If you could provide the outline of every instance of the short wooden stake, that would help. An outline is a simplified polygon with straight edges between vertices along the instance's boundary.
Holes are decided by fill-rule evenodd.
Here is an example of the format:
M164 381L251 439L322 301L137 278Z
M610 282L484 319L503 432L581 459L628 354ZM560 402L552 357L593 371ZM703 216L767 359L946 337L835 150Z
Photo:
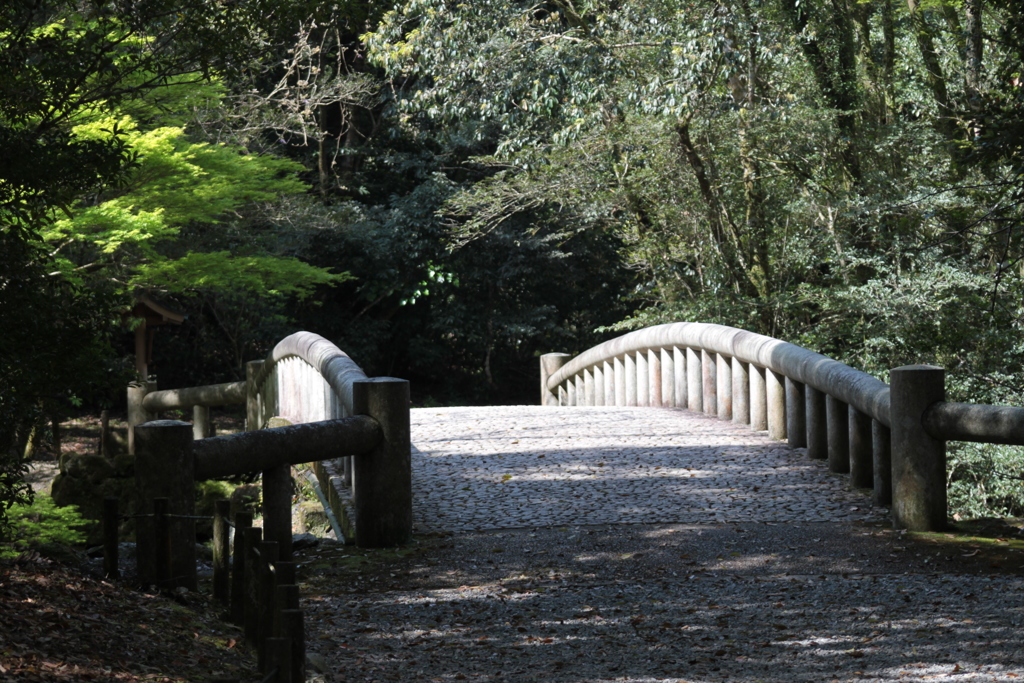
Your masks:
M215 501L215 509L213 529L213 599L224 605L229 605L230 581L229 568L228 517L230 513L230 501L225 499Z

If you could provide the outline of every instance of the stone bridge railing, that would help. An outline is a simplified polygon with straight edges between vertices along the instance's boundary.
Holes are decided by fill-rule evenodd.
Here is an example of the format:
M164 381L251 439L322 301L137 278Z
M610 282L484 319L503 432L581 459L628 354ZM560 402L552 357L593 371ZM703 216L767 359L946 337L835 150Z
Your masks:
M895 526L912 530L939 530L946 526L946 440L1024 445L1024 408L945 402L944 369L921 365L893 369L890 374L891 385L830 358L786 342L732 327L699 323L674 323L638 330L599 345L573 358L566 354L548 354L541 357L541 404L559 406L648 406L681 407L749 425L754 430L767 430L771 439L786 439L793 448L805 447L810 458L827 459L831 471L850 474L853 487L873 488L876 503L891 505Z

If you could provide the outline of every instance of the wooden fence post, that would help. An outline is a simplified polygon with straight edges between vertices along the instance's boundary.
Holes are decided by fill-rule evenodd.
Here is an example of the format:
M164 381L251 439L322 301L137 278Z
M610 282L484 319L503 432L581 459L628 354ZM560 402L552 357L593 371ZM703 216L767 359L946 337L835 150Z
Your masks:
M259 546L262 536L262 528L248 527L244 532L244 541L246 557L245 562L243 631L247 641L258 646L259 624L257 574L260 561L259 552Z
M238 626L244 626L245 622L246 586L246 567L247 559L245 530L252 527L252 513L240 511L234 514L234 541L231 582L231 594L230 621Z
M135 436L135 427L152 419L151 414L143 408L143 402L147 393L157 390L156 382L132 382L127 388L127 431L128 451L131 455L136 453Z
M197 590L195 522L191 518L195 512L194 460L192 448L192 425L186 422L176 421L152 421L135 427L136 445L135 475L138 510L149 511L154 498L169 498L169 514L174 516L170 523L172 576L170 588L182 586L190 590ZM137 521L137 550L139 578L144 586L154 582L156 570L153 564L153 518L140 517Z
M170 515L169 517L170 503L169 498L154 498L153 503L153 561L155 572L155 583L159 589L166 590L172 587L171 579L173 575L171 564L173 553L172 549Z
M944 368L926 365L912 365L893 369L890 374L890 406L893 494L892 513L895 527L916 531L938 531L945 528L947 521L946 474L946 442L928 435L923 424L923 414L932 404L945 401Z
M274 635L274 619L276 591L274 582L275 578L272 569L273 563L278 561L279 545L274 541L264 541L259 544L260 552L259 562L256 575L258 596L258 632L257 637L258 667L261 672L268 673L266 641Z
M213 527L213 599L224 605L229 605L230 578L229 567L228 518L230 514L230 501L225 499L215 500L215 511Z
M393 378L380 377L354 381L353 386L353 414L371 416L380 424L383 434L380 444L369 453L355 457L354 482L353 488L356 512L356 544L360 547L385 547L403 544L410 540L412 532L412 501L409 398L409 381Z

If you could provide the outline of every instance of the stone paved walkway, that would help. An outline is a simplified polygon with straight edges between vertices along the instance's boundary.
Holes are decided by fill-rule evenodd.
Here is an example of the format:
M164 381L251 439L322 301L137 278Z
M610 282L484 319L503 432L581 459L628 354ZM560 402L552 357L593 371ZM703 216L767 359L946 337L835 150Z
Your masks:
M412 410L414 523L418 531L464 531L586 524L875 521L885 518L887 510L872 506L866 492L848 490L848 477L829 473L825 462L809 460L803 449L795 449L744 426L680 409L635 408L504 406L421 409Z

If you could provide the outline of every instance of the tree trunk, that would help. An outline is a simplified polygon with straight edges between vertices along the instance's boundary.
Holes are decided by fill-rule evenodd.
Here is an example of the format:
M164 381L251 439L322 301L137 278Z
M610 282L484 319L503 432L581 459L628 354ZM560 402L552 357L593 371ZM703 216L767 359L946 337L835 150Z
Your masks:
M919 9L918 0L907 0L913 28L925 70L925 79L937 106L939 117L935 127L947 138L953 140L957 135L957 128L953 109L950 102L946 82L934 44L934 37L924 15Z

